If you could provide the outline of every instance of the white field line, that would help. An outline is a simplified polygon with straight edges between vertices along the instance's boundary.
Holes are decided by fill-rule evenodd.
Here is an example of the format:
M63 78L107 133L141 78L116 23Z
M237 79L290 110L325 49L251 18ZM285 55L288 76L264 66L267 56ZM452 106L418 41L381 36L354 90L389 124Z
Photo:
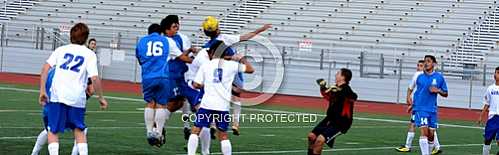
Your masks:
M400 120L386 119L374 118L358 117L354 117L355 120L373 121L382 122L399 123L406 124L409 122L406 120ZM284 113L301 114L314 114L314 113L293 112L291 111L273 110L261 109L251 108L245 107L244 110L263 112L276 113L281 113L286 114ZM439 124L439 126L446 127L464 128L473 129L484 129L483 127L473 126L460 125L452 124ZM104 96L109 99L110 99L126 101L130 101L143 102L143 100L142 99L132 98L122 97L108 96ZM0 90L9 90L13 91L30 92L38 92L38 90L30 89L13 88L9 87L0 87ZM126 112L135 113L143 113L139 111L88 111L86 112L97 113L128 113ZM326 115L320 114L316 114L315 115L324 117ZM7 112L10 110L0 110L0 112L5 111L3 112ZM29 112L33 112L35 110L33 110Z

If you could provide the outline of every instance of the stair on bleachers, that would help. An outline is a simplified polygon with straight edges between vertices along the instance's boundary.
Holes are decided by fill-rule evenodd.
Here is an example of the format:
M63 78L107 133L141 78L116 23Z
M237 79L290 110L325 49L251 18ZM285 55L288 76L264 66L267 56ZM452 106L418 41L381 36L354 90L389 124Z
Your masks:
M25 11L31 8L36 4L39 3L35 0L14 0L8 1L10 0L4 0L3 3L3 7L0 8L0 20L9 20L16 17L20 14L27 12Z

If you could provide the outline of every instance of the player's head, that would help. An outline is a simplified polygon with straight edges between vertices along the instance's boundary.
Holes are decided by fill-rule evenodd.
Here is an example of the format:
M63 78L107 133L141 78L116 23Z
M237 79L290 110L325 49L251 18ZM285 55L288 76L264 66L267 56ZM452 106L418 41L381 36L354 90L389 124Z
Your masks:
M216 18L212 16L207 16L202 24L202 28L206 36L213 38L217 36L220 32L219 27L219 22Z
M151 24L148 28L148 33L149 35L153 33L156 33L161 34L161 26L159 24L155 23Z
M417 64L417 71L423 71L424 69L424 65L425 61L423 60L419 60Z
M437 65L437 63L436 58L432 55L427 55L424 57L425 67L425 71L428 72L432 72Z
M77 23L71 28L70 33L70 40L72 44L84 45L86 42L88 38L89 34L89 29L86 24L82 23Z
M225 57L226 53L225 51L229 48L227 47L223 41L217 40L210 46L207 52L210 58L210 59L217 58L221 58Z
M349 83L352 78L352 74L351 70L345 68L341 68L336 74L336 81L335 79L336 84L343 84L341 83L349 84Z
M87 47L92 50L95 51L96 49L96 39L94 38L92 38L88 40L88 44Z
M179 29L179 19L177 15L169 15L162 19L160 26L161 24L162 33L163 33L168 36L172 36L176 34Z
M496 67L495 70L494 79L497 81L499 81L499 67Z

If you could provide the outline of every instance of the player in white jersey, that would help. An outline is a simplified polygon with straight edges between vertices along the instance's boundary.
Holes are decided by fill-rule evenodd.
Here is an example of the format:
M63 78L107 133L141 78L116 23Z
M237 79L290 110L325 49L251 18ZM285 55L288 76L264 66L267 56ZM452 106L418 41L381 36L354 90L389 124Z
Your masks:
M223 41L227 46L231 46L236 43L240 42L247 41L253 38L257 35L263 32L272 27L272 24L265 24L260 28L252 32L247 33L242 35L235 35L221 34L219 27L219 22L216 18L212 16L208 16L202 24L203 30L206 36L210 37L210 40L202 47L207 48L217 41ZM232 103L234 104L233 108L234 116L232 129L235 136L240 134L239 129L239 118L241 111L241 102L236 99L240 97L243 87L243 82L244 84L242 73L238 73L235 78L233 85L232 95L234 96ZM226 55L229 57L234 55L238 52L234 49L229 47Z
M232 84L234 80L234 76L239 72L249 73L253 73L254 69L242 56L238 55L234 56L234 60L240 61L243 65L240 65L239 62L225 60L224 58L227 47L222 41L216 41L209 49L208 54L210 58L210 62L203 64L200 68L194 80L194 87L206 89L202 99L199 110L197 111L195 125L192 129L192 133L189 138L188 147L188 155L195 155L199 140L198 135L202 127L209 127L212 122L216 124L218 131L218 137L221 142L221 150L224 155L230 155L232 151L231 143L228 138L227 130L230 121L230 117L229 113L231 96Z
M494 138L499 146L499 88L499 67L496 67L494 75L495 83L489 86L486 91L484 95L484 106L479 119L478 122L481 125L486 122L484 133L484 143L482 153L484 155L489 155L491 147L491 143ZM499 155L499 152L495 153Z
M395 149L399 152L411 152L412 146L412 142L415 136L415 133L414 114L412 111L411 106L410 108L409 106L408 111L411 115L410 121L408 125L408 130L405 144ZM417 70L414 74L408 88L407 92L407 96L406 100L408 105L412 105L414 98L413 94L416 90L416 83L415 83L419 75L423 74L424 66L424 60L419 60L417 64ZM436 130L434 134L435 136L435 141L434 139L435 146L433 151L432 149L432 154L437 154L442 153L442 150L440 150L440 146L437 135Z
M91 77L92 83L97 94L102 109L106 109L108 104L103 96L100 79L98 78L97 63L97 59L95 53L84 46L89 34L89 29L84 23L79 23L71 28L70 33L71 44L57 48L51 55L43 66L40 79L40 90L39 103L47 108L47 117L48 143L49 154L54 155L58 155L59 152L58 133L62 133L67 127L73 130L78 149L79 155L88 155L88 150L86 137L83 131L86 127L84 122L86 99L87 78ZM48 70L53 67L55 71L51 86L49 91L45 88ZM47 91L50 92L50 101L48 97Z

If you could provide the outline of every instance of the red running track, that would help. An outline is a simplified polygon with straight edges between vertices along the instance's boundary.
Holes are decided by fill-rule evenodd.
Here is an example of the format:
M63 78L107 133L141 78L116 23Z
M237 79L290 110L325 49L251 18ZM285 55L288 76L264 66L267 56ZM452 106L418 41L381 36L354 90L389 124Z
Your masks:
M327 101L318 97L313 97L299 96L276 94L265 103L268 105L276 105L310 109L321 109L325 111L327 107ZM385 114L399 116L405 116L409 117L409 115L406 111L406 106L401 104L385 103L365 101L359 101L355 103L355 112L378 114ZM474 121L478 119L480 111L476 110L472 110L455 108L445 108L441 107L439 110L439 118L449 120L457 120ZM104 80L103 83L104 90L108 92L113 92L133 94L141 95L141 91L140 84L136 83L110 80ZM39 76L37 75L17 74L0 72L0 83L17 84L32 85L37 86L39 83ZM257 95L256 93L244 93L243 96L252 96Z

